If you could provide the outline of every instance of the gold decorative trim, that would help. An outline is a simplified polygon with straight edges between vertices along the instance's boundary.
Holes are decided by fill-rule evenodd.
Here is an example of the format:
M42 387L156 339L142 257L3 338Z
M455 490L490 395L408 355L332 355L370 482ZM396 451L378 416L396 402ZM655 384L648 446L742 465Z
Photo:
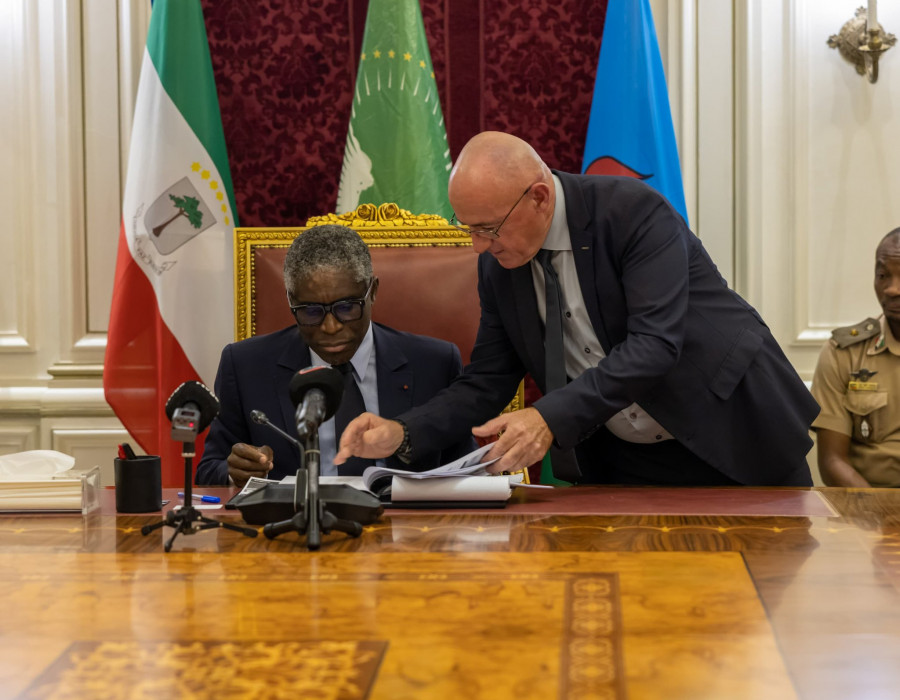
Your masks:
M419 227L449 227L454 229L445 218L434 214L413 214L409 211L401 208L396 203L385 203L378 205L364 203L358 206L356 210L342 214L328 214L321 216L310 217L307 222L307 227L326 224L340 224L354 229L372 227L414 228Z
M626 697L622 642L622 626L619 606L618 579L617 574L594 574L574 577L566 581L565 618L566 635L560 661L560 697L582 700L616 700Z
M296 236L306 230L306 227L260 228L243 228L239 227L234 229L234 279L235 301L235 340L243 340L255 334L254 309L255 290L252 285L255 278L255 262L253 254L255 248L288 248Z

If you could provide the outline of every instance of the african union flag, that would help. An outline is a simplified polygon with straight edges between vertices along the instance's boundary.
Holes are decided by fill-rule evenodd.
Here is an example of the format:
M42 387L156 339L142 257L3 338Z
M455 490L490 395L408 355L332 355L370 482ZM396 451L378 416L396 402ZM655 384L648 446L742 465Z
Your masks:
M337 213L351 211L361 203L393 202L415 213L432 213L450 217L447 188L451 162L445 127L418 0L370 0L360 61L353 101L337 204Z

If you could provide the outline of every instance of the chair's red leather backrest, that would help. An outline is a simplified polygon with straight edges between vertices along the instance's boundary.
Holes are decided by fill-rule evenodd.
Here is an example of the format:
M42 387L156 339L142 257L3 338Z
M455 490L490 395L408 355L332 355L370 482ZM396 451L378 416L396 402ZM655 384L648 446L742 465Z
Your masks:
M470 246L426 246L370 247L375 275L379 278L380 284L373 310L373 320L400 330L440 338L455 343L460 350L464 364L468 362L479 324L480 308L477 291L477 256ZM288 249L257 247L254 251L254 333L261 334L278 330L294 322L289 310L283 280L283 263Z
M283 277L283 267L288 247L269 247L259 246L253 248L252 279L252 331L254 335L261 335L279 330L295 322L288 305Z

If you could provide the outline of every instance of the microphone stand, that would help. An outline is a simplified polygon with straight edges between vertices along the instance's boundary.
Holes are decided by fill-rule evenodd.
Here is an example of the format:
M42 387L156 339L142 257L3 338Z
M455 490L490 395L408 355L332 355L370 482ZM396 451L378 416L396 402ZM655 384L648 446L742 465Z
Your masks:
M202 530L218 528L223 528L240 532L249 537L255 537L259 534L257 529L240 526L206 517L193 505L192 490L192 459L195 455L195 447L194 442L182 442L182 456L185 460L184 465L185 484L184 489L184 505L178 509L173 508L167 512L164 519L152 525L146 525L141 528L141 533L145 536L157 529L168 525L176 530L163 546L166 552L170 551L175 539L180 532L189 535Z
M305 457L297 471L294 495L295 514L288 520L266 524L263 528L263 533L270 540L286 532L294 531L307 537L307 548L311 551L319 550L321 543L321 533L328 534L334 529L356 538L362 534L362 525L356 521L338 518L328 510L327 503L319 499L319 467L320 457L318 431L314 430L307 438L304 453Z

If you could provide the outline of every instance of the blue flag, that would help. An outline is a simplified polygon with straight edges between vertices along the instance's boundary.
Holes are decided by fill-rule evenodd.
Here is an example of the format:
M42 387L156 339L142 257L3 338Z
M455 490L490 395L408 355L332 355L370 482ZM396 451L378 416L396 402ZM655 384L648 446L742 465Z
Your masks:
M642 179L663 194L687 222L687 216L678 155L669 105L666 84L649 0L609 0L606 13L582 168L587 174L626 175Z

